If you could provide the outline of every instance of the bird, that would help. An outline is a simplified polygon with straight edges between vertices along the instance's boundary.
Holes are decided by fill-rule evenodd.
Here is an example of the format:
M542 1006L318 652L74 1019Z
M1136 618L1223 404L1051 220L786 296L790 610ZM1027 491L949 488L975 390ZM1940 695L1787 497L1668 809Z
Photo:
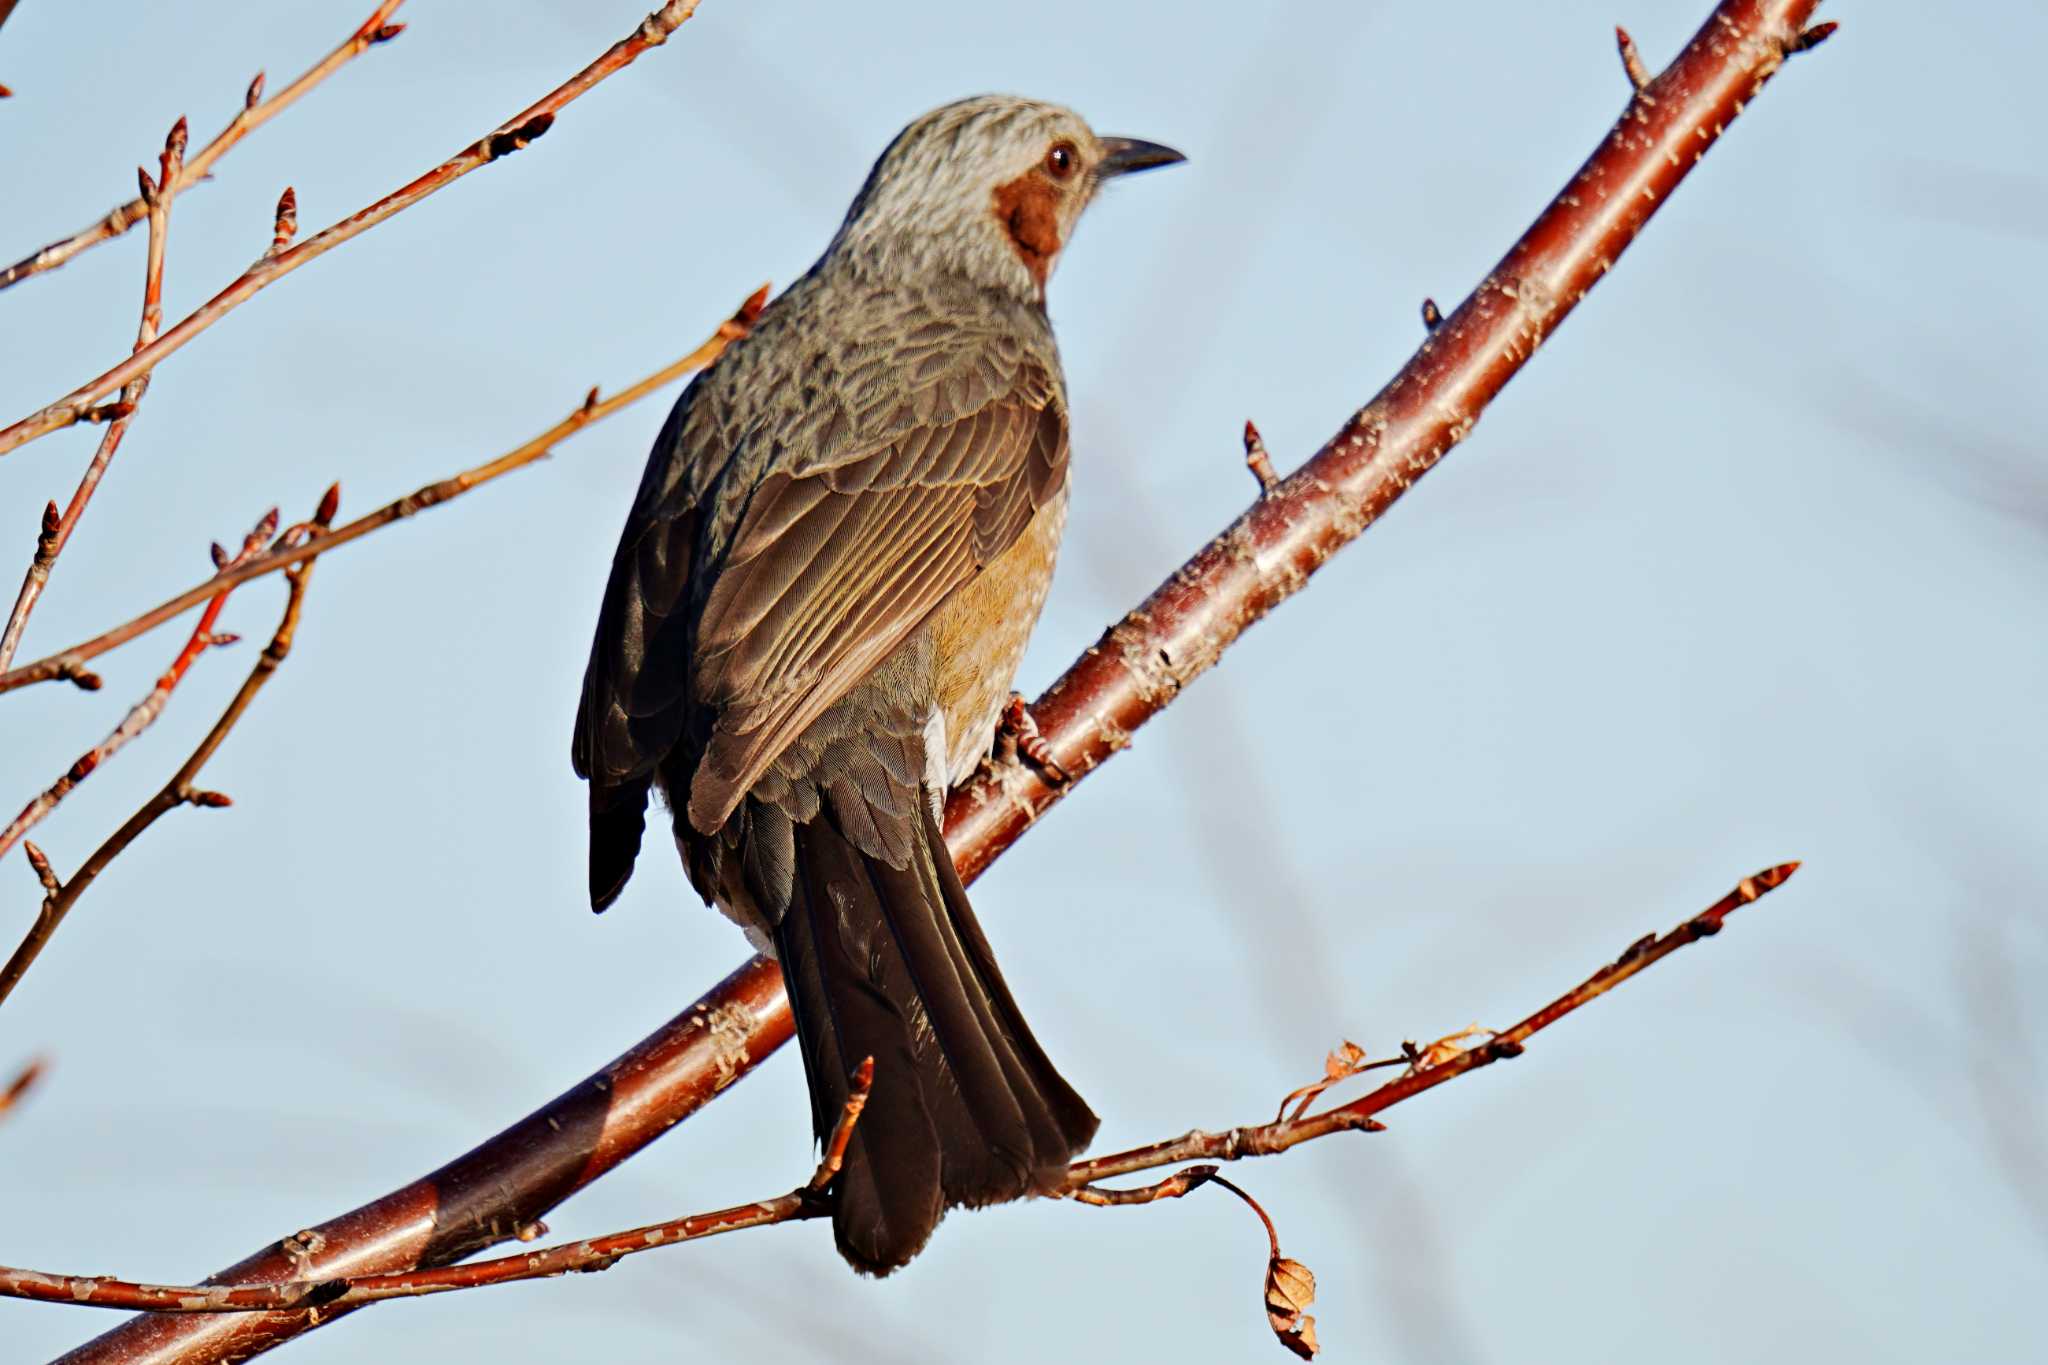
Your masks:
M872 1058L872 1087L830 1191L835 1244L856 1271L883 1276L916 1257L947 1210L1057 1193L1099 1121L1035 1041L977 922L940 832L944 794L988 756L1024 648L1043 606L1066 516L1069 452L1066 382L1046 307L1046 285L1087 205L1111 179L1185 160L1161 143L1098 135L1070 108L1009 95L984 95L945 105L909 123L880 155L821 257L681 394L653 446L603 591L572 742L573 768L588 782L590 903L604 910L630 878L652 799L664 800L689 883L780 962L802 1050L816 1140L826 1142L847 1104L855 1068Z

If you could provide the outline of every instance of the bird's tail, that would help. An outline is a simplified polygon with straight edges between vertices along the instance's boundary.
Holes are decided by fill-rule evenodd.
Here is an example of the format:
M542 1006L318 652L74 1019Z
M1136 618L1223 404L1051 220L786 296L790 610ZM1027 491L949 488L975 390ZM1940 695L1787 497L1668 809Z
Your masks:
M1002 1202L1061 1188L1069 1160L1089 1142L1099 1121L1040 1050L1002 978L932 816L920 801L922 834L902 870L861 853L837 827L828 807L795 830L794 897L774 932L801 1043L818 1137L825 1139L843 1111L851 1075L864 1057L875 1058L873 1089L852 1136L836 1189L835 1236L842 1255L859 1271L882 1276L908 1262L922 1248L946 1209Z

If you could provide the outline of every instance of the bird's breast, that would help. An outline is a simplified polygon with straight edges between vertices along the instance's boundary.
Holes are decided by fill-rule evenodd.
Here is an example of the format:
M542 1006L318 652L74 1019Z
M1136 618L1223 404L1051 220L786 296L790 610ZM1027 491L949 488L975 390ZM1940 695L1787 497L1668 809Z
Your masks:
M1047 596L1066 515L1067 487L1063 481L1054 497L1037 511L1017 540L974 578L952 593L932 618L930 627L935 647L937 705L946 729L946 776L950 785L965 779L989 748L993 732Z

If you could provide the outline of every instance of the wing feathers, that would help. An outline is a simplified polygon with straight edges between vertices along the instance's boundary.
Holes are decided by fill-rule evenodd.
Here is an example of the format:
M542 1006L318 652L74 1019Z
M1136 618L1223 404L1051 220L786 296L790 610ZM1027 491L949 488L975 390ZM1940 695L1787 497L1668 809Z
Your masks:
M689 774L688 819L703 834L717 830L780 752L901 643L955 589L1003 552L1065 481L1065 412L1054 358L1006 326L968 333L950 319L894 320L895 337L879 332L822 355L788 346L794 329L823 327L824 294L781 301L680 400L658 441L613 565L587 673L571 757L623 834L658 773ZM592 872L613 891L631 867L629 840L618 838L621 865Z
M702 832L715 830L778 753L918 625L949 593L1007 548L1059 484L1065 461L1064 417L1048 380L1028 369L1003 397L949 421L914 428L872 452L820 468L771 475L745 513L699 622L695 693L722 711L691 787L689 819ZM935 400L948 407L961 396L957 390Z

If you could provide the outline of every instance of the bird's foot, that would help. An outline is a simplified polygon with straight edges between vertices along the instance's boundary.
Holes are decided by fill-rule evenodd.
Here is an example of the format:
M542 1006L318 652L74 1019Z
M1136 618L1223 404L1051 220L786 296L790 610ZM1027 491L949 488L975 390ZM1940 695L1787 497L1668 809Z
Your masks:
M1041 732L1025 699L1020 693L1012 692L999 718L996 735L996 753L999 760L1012 754L1055 785L1066 785L1072 778L1054 757L1050 745Z

